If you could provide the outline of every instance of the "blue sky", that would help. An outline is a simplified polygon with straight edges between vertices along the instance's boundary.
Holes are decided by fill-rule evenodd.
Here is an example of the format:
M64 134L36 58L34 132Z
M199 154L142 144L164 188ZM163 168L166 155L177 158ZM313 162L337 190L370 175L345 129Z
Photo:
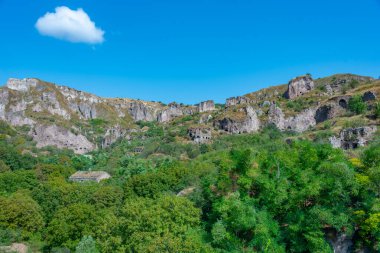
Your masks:
M226 97L244 94L267 86L285 83L294 76L310 73L316 78L336 73L353 73L378 77L380 73L380 1L376 0L260 0L106 0L59 1L51 0L0 0L0 81L3 85L9 77L35 77L108 97L126 97L167 102L176 101L192 104L207 99L223 102ZM35 27L37 20L48 12L53 12L57 6L65 6L73 10L81 8L104 34L102 43L76 43L42 35Z

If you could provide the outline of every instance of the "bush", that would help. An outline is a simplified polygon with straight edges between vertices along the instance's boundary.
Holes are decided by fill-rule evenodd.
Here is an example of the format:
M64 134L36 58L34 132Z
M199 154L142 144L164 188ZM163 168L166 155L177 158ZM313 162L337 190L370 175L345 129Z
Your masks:
M380 102L378 102L377 104L376 102L374 109L374 113L376 118L380 118Z
M351 97L348 103L348 107L350 111L354 112L356 114L360 114L364 113L366 109L366 105L364 101L363 103L362 97L360 95L356 95L352 97Z

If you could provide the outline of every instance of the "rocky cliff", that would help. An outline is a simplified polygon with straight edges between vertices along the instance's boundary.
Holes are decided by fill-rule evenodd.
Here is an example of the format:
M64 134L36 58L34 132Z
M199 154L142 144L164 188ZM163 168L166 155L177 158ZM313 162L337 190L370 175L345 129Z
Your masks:
M286 85L274 86L241 96L228 98L224 107L215 107L214 101L210 100L202 102L193 106L180 104L174 102L167 105L161 103L122 98L104 98L64 86L57 85L33 78L18 79L10 78L4 87L0 88L0 119L15 127L20 127L26 125L30 127L29 135L36 141L38 148L50 145L70 149L77 153L85 153L95 149L107 147L120 138L130 138L130 131L138 131L138 122L156 122L156 124L194 124L188 131L188 138L197 143L209 142L213 131L236 134L256 132L268 124L272 124L281 130L295 131L301 133L316 128L321 123L349 116L348 105L350 98L354 95L360 95L369 108L377 101L380 90L380 82L372 78L345 74L313 80L310 75L301 76L293 79ZM371 125L377 125L377 121L373 118ZM185 121L180 120L187 117ZM195 124L200 124L198 128Z

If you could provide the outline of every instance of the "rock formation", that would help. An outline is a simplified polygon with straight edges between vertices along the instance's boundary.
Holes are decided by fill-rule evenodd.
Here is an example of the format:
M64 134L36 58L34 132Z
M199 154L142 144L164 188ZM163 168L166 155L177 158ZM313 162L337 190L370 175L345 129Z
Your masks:
M344 111L342 107L334 103L328 103L318 108L315 115L315 119L317 124L341 115L345 112Z
M343 129L340 133L338 137L333 136L329 138L331 145L335 148L341 148L346 150L349 149L355 149L359 147L367 145L368 141L370 141L377 129L377 127L375 126L364 126L366 127L351 128Z
M127 137L127 130L122 128L120 125L117 125L113 127L107 129L106 133L103 138L101 145L102 148L104 148L108 147L119 139Z
M180 105L176 103L170 103L167 108L161 111L158 115L157 121L162 123L163 122L167 122L171 120L176 117L182 116L184 114Z
M210 141L212 138L212 133L211 128L207 127L203 127L199 126L200 127L193 127L188 129L188 134L191 140L195 142L196 143L205 143L210 142Z
M58 148L67 148L73 150L75 153L82 154L92 151L95 147L86 137L80 134L75 134L71 131L62 127L54 125L46 126L48 125L37 125L30 131L30 135L32 136L34 141L37 143L36 147L55 146Z
M274 124L278 129L283 130L286 128L285 123L285 116L283 112L280 107L278 107L274 102L270 107L270 108L268 112L268 123L270 124Z
M255 111L252 107L248 106L239 109L235 112L230 112L230 116L223 117L223 118L214 122L214 126L220 129L230 133L238 133L236 134L245 133L249 133L258 131L260 127L260 122Z
M198 104L198 111L201 113L215 110L215 105L213 100L207 100L209 101L205 101Z
M292 79L288 84L288 89L285 94L285 97L289 99L293 99L303 95L309 92L314 89L314 82L310 75L304 75L306 76L302 76Z
M239 97L231 97L227 99L226 98L226 102L225 106L227 107L243 104L248 104L250 103L250 99L246 97L242 96L237 96Z
M303 132L310 129L310 127L312 127L316 125L315 115L316 111L315 109L311 108L309 108L300 113L295 116L287 118L285 122L285 125L286 129L291 130L298 132Z
M6 87L12 90L20 91L24 92L28 91L31 87L36 87L38 82L38 80L34 78L26 78L22 79L10 78L6 84Z
M316 110L312 108L307 109L297 115L286 118L284 114L280 108L275 104L272 104L268 112L268 123L276 125L277 128L281 130L285 130L285 129L294 131L299 132L303 132L316 125L316 120L315 118Z

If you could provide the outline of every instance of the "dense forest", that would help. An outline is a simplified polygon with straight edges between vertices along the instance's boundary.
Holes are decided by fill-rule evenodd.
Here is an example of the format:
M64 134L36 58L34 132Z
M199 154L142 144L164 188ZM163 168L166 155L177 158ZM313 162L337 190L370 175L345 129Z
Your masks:
M37 150L30 138L2 121L0 140L0 245L9 245L14 242L24 242L29 246L30 252L271 252L333 252L333 244L342 237L352 238L354 248L375 252L380 251L380 141L377 136L368 147L347 151L332 148L324 139L307 140L292 132L280 131L275 127L267 126L259 133L223 136L208 144L177 143L174 136L162 125L155 123L140 123L140 127L149 130L137 133L132 140L120 140L109 147L84 155L75 154L71 151L48 147ZM99 183L93 182L72 183L67 178L77 170L101 170L109 172L112 177ZM134 152L135 148L144 146L142 152ZM22 152L26 147L34 152Z

